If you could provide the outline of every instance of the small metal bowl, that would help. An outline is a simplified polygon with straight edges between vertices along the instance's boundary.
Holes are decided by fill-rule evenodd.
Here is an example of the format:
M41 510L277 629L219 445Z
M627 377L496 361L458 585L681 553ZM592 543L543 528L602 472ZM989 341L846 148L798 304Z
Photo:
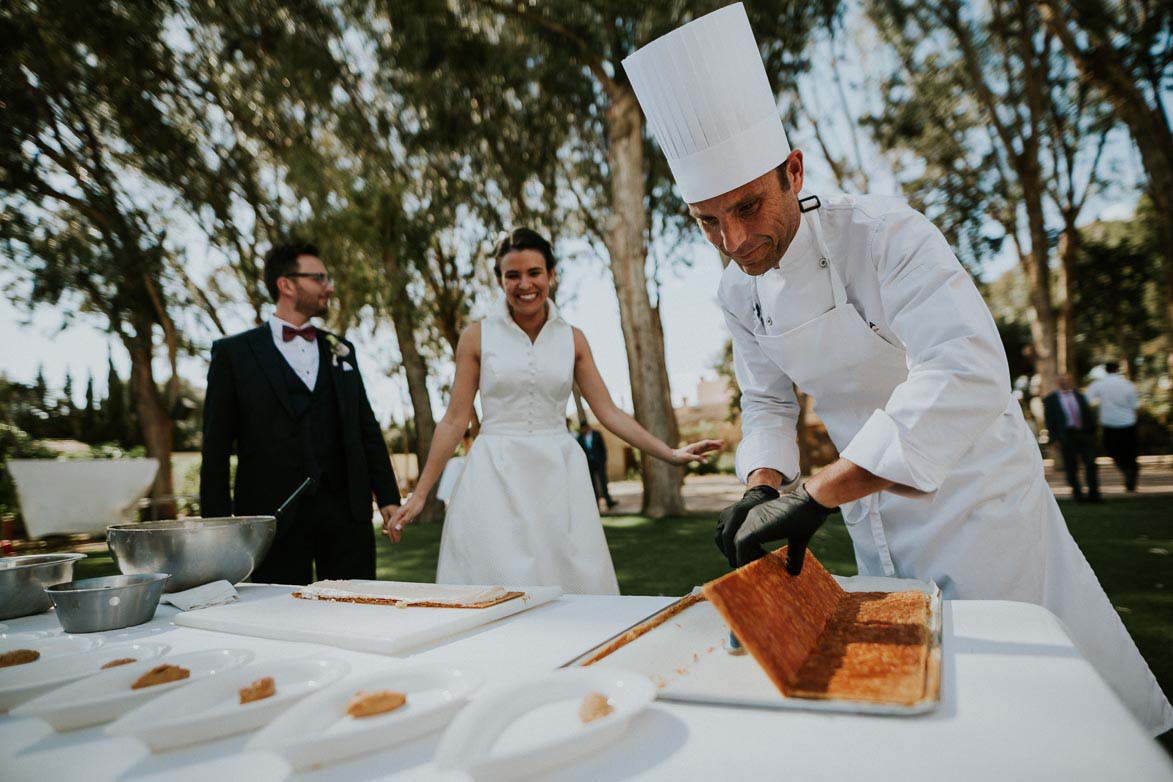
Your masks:
M147 623L153 618L169 575L161 573L110 576L78 580L46 587L45 591L56 608L56 614L64 630L71 633L84 633L118 629Z
M9 619L41 613L51 608L50 600L44 590L46 586L71 580L74 562L86 557L80 553L61 553L18 556L0 558L0 619Z

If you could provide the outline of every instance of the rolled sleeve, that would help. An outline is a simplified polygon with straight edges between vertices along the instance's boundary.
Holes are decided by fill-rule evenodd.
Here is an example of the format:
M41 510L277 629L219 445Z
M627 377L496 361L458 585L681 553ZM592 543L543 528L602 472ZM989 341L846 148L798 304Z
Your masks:
M764 354L750 330L723 305L725 318L733 338L733 352L735 373L741 392L741 418L742 440L737 450L735 462L737 477L747 483L749 474L755 469L768 468L780 472L788 482L797 476L799 468L799 455L796 436L799 409L792 381Z
M994 321L974 284L938 230L924 216L910 209L902 209L882 219L873 235L871 254L879 275L881 299L889 325L905 346L909 370L907 379L895 388L883 410L876 410L840 455L844 458L881 477L922 492L935 492L952 468L1013 401L1007 361Z

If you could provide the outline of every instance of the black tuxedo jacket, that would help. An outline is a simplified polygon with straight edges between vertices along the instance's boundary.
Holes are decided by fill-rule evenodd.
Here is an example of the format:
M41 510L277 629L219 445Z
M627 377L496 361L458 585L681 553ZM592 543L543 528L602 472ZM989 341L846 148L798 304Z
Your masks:
M294 416L286 383L287 362L275 345L268 323L251 330L219 340L213 343L204 408L200 496L202 516L271 515L310 473L301 439L309 422ZM339 437L346 464L346 494L351 512L357 521L370 522L372 491L380 507L400 502L398 487L385 442L371 408L358 368L352 343L335 337L349 352L335 361L326 339L329 333L319 328L317 342L320 352L319 372L332 372L341 428ZM234 491L230 493L229 458L235 446L238 457Z
M585 436L581 433L575 436L577 440L586 453L587 459L589 464L595 466L601 466L605 465L607 457L605 444L601 435L599 432L592 430L592 444L588 447L585 441Z
M1069 435L1066 416L1057 390L1044 397L1044 417L1051 440L1063 444ZM1095 433L1096 425L1091 408L1084 394L1077 390L1073 392L1077 401L1082 425L1080 431L1087 433Z

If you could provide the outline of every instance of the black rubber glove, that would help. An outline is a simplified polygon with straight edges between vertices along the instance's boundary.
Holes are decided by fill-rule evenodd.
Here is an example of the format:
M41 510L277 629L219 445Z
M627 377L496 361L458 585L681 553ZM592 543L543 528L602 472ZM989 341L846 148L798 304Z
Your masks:
M822 506L810 497L803 485L792 492L756 506L748 513L744 522L736 532L733 548L736 556L736 566L740 567L766 555L762 543L785 539L788 543L787 571L792 575L798 575L801 571L808 543L827 517L835 509Z
M748 489L740 500L722 510L718 517L715 541L718 548L729 561L732 567L736 567L734 540L738 530L745 521L748 513L756 506L768 501L779 499L779 491L767 485L759 485Z

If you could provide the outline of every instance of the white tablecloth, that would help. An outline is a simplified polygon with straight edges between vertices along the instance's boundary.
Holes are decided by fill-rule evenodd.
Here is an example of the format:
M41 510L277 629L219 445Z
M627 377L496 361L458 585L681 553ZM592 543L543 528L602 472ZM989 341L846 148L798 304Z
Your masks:
M120 523L122 512L150 489L160 464L156 458L117 459L9 460L7 467L15 483L25 526L30 538L38 538L53 534L84 533L104 533L107 525Z
M636 717L624 738L584 763L543 778L565 780L867 779L872 780L1173 780L1173 765L1160 747L1145 734L1069 640L1060 623L1046 610L1027 604L986 601L945 602L944 613L942 704L936 712L918 717L873 717L656 703ZM6 780L246 780L253 782L294 778L425 780L442 778L429 763L440 733L310 775L289 775L288 767L271 755L242 752L246 735L154 756L134 739L106 737L101 727L57 735L41 720L0 717L0 778ZM669 597L566 597L416 653L409 659L458 663L482 670L494 683L553 668L669 602ZM252 649L259 660L286 657L325 647L251 638L176 627L169 622L176 609L163 606L152 623L107 635L165 641L177 652L227 647ZM401 663L397 659L331 649L330 654L350 661L353 675ZM52 613L8 622L8 633L57 628ZM242 600L271 595L283 587L241 586Z

